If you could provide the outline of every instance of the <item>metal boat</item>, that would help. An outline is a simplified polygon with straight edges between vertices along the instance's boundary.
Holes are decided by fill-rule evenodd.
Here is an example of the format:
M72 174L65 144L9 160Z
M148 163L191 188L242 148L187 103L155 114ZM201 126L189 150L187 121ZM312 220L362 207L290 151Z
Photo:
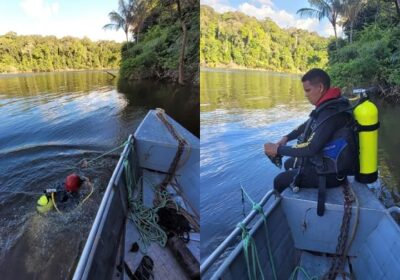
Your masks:
M386 209L366 185L358 183L350 178L349 183L353 191L349 204L345 203L342 187L327 189L325 214L321 217L317 215L317 189L301 189L297 194L289 189L285 190L281 196L270 190L258 204L261 208L255 207L242 222L213 252L201 265L201 271L202 279L361 279L398 279L400 272L400 228L392 215L400 212L398 206ZM244 240L239 242L240 233ZM346 226L346 215L349 221ZM347 234L341 234L345 230Z
M167 115L162 109L150 110L133 135L130 135L110 180L75 271L73 279L196 279L199 275L200 247L200 228L193 224L199 223L199 168L200 150L199 139ZM142 212L153 213L157 222L159 212L152 210L161 208L153 205L161 186L162 192L167 194L168 202L191 218L190 229L182 242L182 238L167 236L162 227L155 225L147 229L141 220L139 208ZM161 228L162 241L151 242L145 238Z

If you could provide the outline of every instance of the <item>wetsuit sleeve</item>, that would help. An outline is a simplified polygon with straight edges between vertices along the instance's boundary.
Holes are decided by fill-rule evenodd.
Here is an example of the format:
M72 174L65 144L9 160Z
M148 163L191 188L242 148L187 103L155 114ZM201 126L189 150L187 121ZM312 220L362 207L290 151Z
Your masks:
M317 128L309 138L307 142L295 145L296 146L280 146L277 151L279 155L295 157L308 157L316 155L328 142L331 138L335 131L343 126L343 121L340 115L331 118L324 122L324 124Z
M298 138L304 130L306 125L307 121L306 121L291 132L285 136L289 139L287 140L290 141Z

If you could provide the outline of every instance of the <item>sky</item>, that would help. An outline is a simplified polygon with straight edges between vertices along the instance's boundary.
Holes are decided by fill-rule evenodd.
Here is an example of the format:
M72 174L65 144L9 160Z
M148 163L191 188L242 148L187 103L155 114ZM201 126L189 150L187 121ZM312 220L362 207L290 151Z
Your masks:
M114 40L119 42L126 41L124 31L104 30L101 28L109 22L108 13L114 10L118 11L118 0L0 0L0 35L12 31L20 35L36 34L41 35L54 35L60 38L64 36L72 36L82 38L85 36L93 40Z
M201 4L208 5L214 8L218 12L235 11L239 11L251 16L253 16L260 20L264 19L268 16L282 28L295 27L316 32L320 35L326 37L335 35L333 29L327 18L319 22L318 19L312 18L301 17L296 14L296 11L301 8L310 7L307 0L246 0L248 1L240 0L200 0ZM340 36L341 30L338 30Z

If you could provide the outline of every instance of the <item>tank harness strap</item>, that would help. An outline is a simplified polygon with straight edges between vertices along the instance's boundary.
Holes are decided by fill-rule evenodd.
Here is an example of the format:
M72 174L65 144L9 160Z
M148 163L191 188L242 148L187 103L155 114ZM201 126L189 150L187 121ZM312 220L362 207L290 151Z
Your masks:
M363 132L363 131L367 132L370 131L374 131L378 129L379 129L380 125L380 122L375 123L377 124L369 125L363 125L357 124L357 131L359 132Z
M319 216L323 216L324 214L325 209L326 191L326 176L322 175L319 175L318 178L318 194L317 211L317 215Z

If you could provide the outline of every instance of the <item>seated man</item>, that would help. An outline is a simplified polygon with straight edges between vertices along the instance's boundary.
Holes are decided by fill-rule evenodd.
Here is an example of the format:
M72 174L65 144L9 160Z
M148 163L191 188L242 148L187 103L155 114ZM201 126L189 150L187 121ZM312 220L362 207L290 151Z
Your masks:
M293 186L307 188L317 188L321 183L321 174L324 174L323 178L324 187L335 187L341 185L346 176L342 176L333 170L324 170L326 164L322 159L324 148L330 142L337 137L338 132L352 120L352 115L348 112L351 107L347 99L341 97L341 91L337 88L330 88L330 77L326 72L320 69L312 69L302 77L302 81L305 95L308 100L315 108L310 114L310 118L304 123L276 143L266 143L264 146L264 151L268 156L273 157L278 155L291 157L284 164L286 171L278 174L274 180L274 189L281 193L286 187ZM287 142L298 138L298 143L293 146L286 146ZM351 161L357 161L353 157Z

